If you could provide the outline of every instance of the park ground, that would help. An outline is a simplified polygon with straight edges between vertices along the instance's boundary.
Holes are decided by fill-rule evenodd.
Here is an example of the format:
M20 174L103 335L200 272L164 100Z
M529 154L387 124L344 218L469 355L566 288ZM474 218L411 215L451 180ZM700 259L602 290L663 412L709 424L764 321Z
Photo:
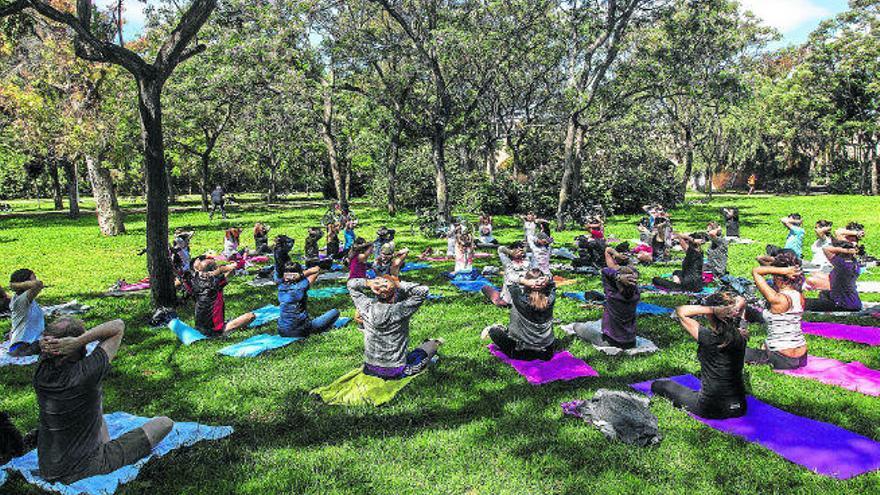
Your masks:
M137 280L145 276L145 259L136 255L144 245L144 217L131 202L127 236L101 238L94 217L87 213L77 220L38 211L35 203L13 203L22 214L0 217L0 280L19 267L31 267L48 285L40 301L53 304L75 299L94 307L86 316L87 325L122 317L127 325L124 345L104 386L106 412L124 411L143 416L166 415L176 420L235 426L235 433L227 439L177 451L148 464L137 480L119 489L121 494L418 493L700 493L880 493L880 472L842 482L818 476L758 446L707 428L662 399L651 405L665 437L656 448L638 448L607 441L597 429L561 415L560 402L591 397L599 388L626 389L627 384L657 377L696 372L695 345L671 318L653 317L639 319L639 330L663 349L650 357L611 358L578 341L569 350L592 365L602 376L535 387L493 358L478 337L482 327L506 319L506 312L483 303L482 296L457 293L443 276L452 264L437 264L432 270L413 272L411 279L427 284L445 298L425 304L412 321L412 343L434 336L446 338L439 365L412 382L392 403L382 407L326 407L308 391L331 382L362 363L362 336L352 325L252 359L233 359L216 354L229 341L208 341L184 348L167 328L151 329L146 322L152 311L145 295L116 299L99 297L116 279ZM704 227L706 222L717 219L719 206L740 206L743 236L758 240L757 244L731 246L730 269L734 275L747 276L764 243L782 243L785 233L777 219L793 211L803 213L807 226L824 217L840 225L852 220L866 224L868 253L880 254L880 199L858 196L773 197L718 196L711 203L686 205L672 212L676 228L685 231ZM747 369L751 392L760 399L796 414L828 422L880 440L880 399L753 367ZM193 252L222 248L222 229L232 224L248 228L256 221L269 222L274 233L294 236L300 252L307 227L317 224L326 207L301 198L271 209L247 202L226 221L209 222L206 214L186 209L172 214L171 227L195 227ZM33 367L0 370L0 410L9 411L19 429L29 430L37 425L37 407L31 384ZM409 235L411 216L403 214L392 220L371 205L355 203L361 237L370 238L383 223L398 230L399 244L416 251L445 244ZM811 353L880 369L880 357L874 348L808 336ZM271 288L253 289L238 277L226 288L228 317L277 301ZM600 311L583 309L570 300L559 300L556 316L564 323L598 319ZM613 216L607 232L623 239L636 238L635 216ZM349 297L310 301L313 314L337 306L346 317L354 314ZM497 218L497 236L504 242L521 237L521 224L512 217ZM0 491L7 493L40 493L16 475ZM683 297L647 295L645 301L671 306L687 302ZM599 287L597 278L578 277L577 291ZM643 281L670 269L644 268ZM762 328L752 326L753 346L764 336ZM576 233L556 234L557 243L569 243ZM179 312L191 321L192 305L184 305ZM234 343L260 331L250 331L230 338ZM863 277L880 281L880 270L875 269ZM8 330L8 320L0 322L0 333ZM815 240L809 228L805 245ZM855 317L850 323L871 324Z

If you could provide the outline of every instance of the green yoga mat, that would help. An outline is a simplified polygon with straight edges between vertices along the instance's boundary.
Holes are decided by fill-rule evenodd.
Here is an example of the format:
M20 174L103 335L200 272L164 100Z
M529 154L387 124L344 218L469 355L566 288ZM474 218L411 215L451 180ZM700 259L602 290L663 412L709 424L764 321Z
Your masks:
M392 400L416 375L407 377L397 380L386 380L364 374L360 367L348 373L329 385L313 389L311 393L320 396L325 403L331 405L366 405L379 406Z

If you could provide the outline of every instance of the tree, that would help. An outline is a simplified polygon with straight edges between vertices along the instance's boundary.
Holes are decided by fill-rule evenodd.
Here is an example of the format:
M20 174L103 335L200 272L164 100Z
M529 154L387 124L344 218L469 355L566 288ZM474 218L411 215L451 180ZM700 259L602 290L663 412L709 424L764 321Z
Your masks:
M157 52L153 63L148 62L137 53L98 36L93 30L94 6L90 0L77 0L75 14L67 10L65 4L58 8L49 2L36 0L14 0L0 4L0 17L32 10L53 21L67 26L73 31L75 52L79 57L92 62L108 63L121 66L134 77L138 91L138 107L142 130L142 140L147 189L147 252L153 300L157 306L173 306L176 302L174 275L168 253L168 185L166 174L161 95L163 86L180 63L204 50L204 45L191 46L191 42L216 6L218 0L192 0Z

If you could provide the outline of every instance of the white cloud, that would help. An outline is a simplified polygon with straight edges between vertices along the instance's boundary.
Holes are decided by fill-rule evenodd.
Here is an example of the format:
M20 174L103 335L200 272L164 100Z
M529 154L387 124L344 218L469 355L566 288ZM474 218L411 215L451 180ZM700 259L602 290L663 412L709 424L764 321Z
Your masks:
M824 18L832 14L828 9L809 0L739 0L744 8L751 11L768 25L777 29L783 33L788 33L808 22Z

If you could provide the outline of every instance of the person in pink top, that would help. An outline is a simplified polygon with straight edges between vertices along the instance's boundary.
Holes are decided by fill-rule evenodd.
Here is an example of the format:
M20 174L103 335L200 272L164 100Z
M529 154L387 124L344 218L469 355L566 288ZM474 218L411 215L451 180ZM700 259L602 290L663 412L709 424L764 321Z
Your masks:
M349 279L363 279L367 278L367 261L371 256L374 249L373 244L368 242L362 238L357 238L351 249L349 257Z

